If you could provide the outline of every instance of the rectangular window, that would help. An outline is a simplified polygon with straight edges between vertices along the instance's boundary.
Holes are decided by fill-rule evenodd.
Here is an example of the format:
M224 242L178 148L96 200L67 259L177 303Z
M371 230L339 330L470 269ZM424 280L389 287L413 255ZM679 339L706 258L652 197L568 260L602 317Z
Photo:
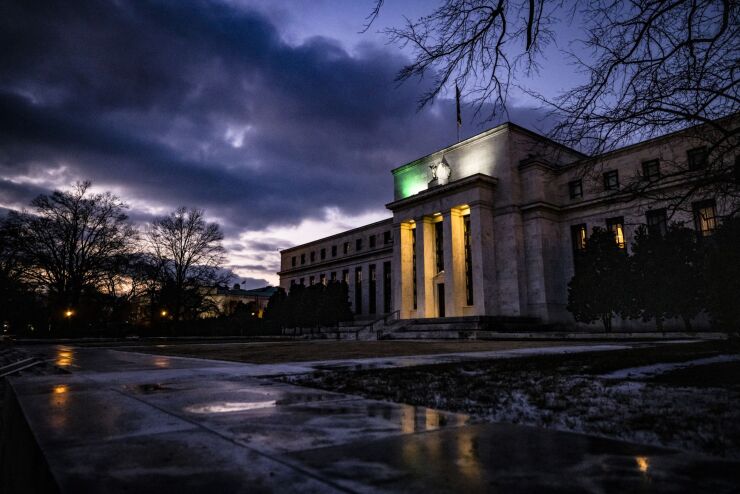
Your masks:
M389 245L392 241L391 231L385 231L383 234L383 244L385 245Z
M587 235L587 226L588 225L584 224L571 225L571 233L572 247L574 252L579 252L584 251L586 247Z
M694 148L687 151L687 158L689 170L692 171L700 170L706 168L708 160L708 150L706 146Z
M371 248L371 249L376 247L376 235L370 235L369 238L369 248Z
M355 267L355 299L354 310L355 314L360 314L362 311L362 267Z
M330 277L330 281L332 282L336 282L337 280L337 273L335 272L331 272Z
M349 270L343 270L342 273L342 282L348 284L349 284Z
M320 284L325 285L326 285L326 275L322 273L321 275L320 273L319 280Z
M356 241L355 251L361 251L363 247L363 243L362 238L357 238Z
M436 271L438 273L444 271L444 249L443 245L444 241L443 234L443 221L434 222L435 242Z
M390 261L383 262L383 309L384 313L390 313L392 305L391 263Z
M607 218L606 223L607 229L613 233L617 246L621 249L625 249L624 222L623 217L616 217L612 218Z
M331 253L332 257L336 257L337 255L337 247L336 245L332 245L331 249Z
M304 285L305 283L305 278L300 278L299 283L300 285Z
M291 266L294 267L296 266L296 260L297 262L296 256L292 256L291 261Z
M377 281L376 276L376 265L372 263L369 267L369 303L368 312L371 314L375 314L377 309L376 292Z
M313 252L310 252L310 261L311 263L315 262L315 251L311 251Z
M710 236L716 228L717 224L716 206L714 199L698 202L693 204L693 208L695 221L695 227L700 236L703 237Z
M466 295L466 304L470 306L474 305L473 284L473 271L471 245L471 234L470 215L463 216L464 236L465 279Z
M569 195L571 199L575 199L582 198L583 196L582 179L571 181L568 183L569 191Z
M302 253L300 257L301 261L301 265L304 265L306 262L306 257L305 253Z
M345 254L345 255L349 253L349 249L350 243L348 242L344 242L343 245L343 254Z
M604 189L607 191L619 190L619 185L618 170L613 170L603 173Z
M647 161L642 163L642 169L643 179L650 182L655 181L660 178L660 165L658 159Z
M314 284L315 280L315 276L311 275L313 276L309 276L309 286L312 286Z
M418 228L412 228L412 274L413 296L413 309L416 310L417 308L417 268L416 245L416 236Z
M665 235L667 228L667 215L665 209L659 209L655 210L650 210L646 212L646 219L648 234L651 235Z
M324 248L323 247L320 251L320 259L323 260L326 258L326 249Z

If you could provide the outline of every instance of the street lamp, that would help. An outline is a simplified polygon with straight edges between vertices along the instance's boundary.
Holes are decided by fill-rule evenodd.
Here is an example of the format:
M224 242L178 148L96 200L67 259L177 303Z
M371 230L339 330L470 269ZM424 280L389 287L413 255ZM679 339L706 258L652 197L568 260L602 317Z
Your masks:
M162 318L167 317L168 313L168 311L163 309L163 311L162 309L160 314Z
M64 316L69 319L70 318L74 315L74 312L70 309L68 309L64 312Z

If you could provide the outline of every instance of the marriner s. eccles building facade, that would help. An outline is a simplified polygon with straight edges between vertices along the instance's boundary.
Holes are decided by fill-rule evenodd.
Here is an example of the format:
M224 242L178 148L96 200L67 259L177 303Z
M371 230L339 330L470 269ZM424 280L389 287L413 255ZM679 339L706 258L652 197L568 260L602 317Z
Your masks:
M644 223L653 228L665 228L667 217L664 203L636 199L620 200L619 187L636 178L666 172L668 166L685 166L689 160L706 160L707 149L694 140L675 134L635 144L599 157L599 173L584 176L582 163L590 158L516 125L507 123L393 170L395 200L385 206L393 213L392 218L281 251L280 285L288 291L293 284L311 284L335 280L346 281L356 319L374 319L397 310L401 319L464 316L534 316L545 322L574 322L567 310L568 284L574 271L573 252L584 247L587 236L594 226L611 229L619 246L626 249L637 226ZM693 213L673 218L695 226L703 235L713 231L721 205L712 196L693 203Z

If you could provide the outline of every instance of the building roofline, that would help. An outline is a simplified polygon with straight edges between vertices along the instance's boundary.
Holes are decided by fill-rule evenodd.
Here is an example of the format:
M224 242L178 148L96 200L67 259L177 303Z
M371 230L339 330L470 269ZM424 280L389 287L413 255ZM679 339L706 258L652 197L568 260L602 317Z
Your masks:
M427 161L438 155L443 154L472 143L478 140L508 129L524 133L537 139L545 141L552 145L568 152L573 153L584 158L589 157L583 153L551 139L541 134L511 122L507 121L457 143L453 144L411 161L405 164L390 170L394 175L404 169L425 161Z
M385 223L392 224L392 217L391 217L352 229L348 230L326 237L321 238L305 243L284 249L280 251L281 254L288 253L297 249L305 248L314 245L330 240L353 234L358 232L364 230L379 226Z

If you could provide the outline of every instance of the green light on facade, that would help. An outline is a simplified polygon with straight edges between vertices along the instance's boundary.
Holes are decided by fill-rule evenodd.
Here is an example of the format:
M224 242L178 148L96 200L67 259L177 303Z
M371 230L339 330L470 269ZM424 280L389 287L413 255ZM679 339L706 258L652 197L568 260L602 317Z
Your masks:
M403 199L409 197L427 189L427 178L425 174L414 173L411 171L395 177L398 182L398 189L400 192L400 197L397 199Z

